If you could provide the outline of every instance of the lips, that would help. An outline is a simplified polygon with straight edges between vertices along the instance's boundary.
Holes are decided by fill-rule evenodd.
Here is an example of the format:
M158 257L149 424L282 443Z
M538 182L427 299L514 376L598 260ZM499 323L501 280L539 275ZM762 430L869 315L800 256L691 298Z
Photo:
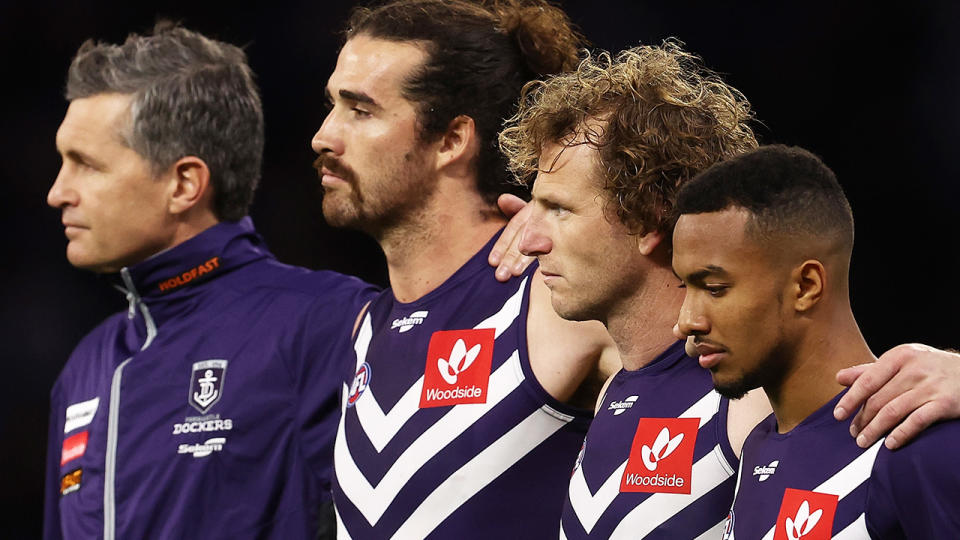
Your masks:
M69 236L69 234L74 233L80 230L87 229L87 227L75 222L64 220L62 222L64 229L65 234Z
M710 369L716 366L727 352L725 348L715 344L702 341L696 340L694 345L699 356L699 364L706 369Z
M316 168L321 179L321 184L325 187L331 187L340 184L349 184L352 177L352 172L346 167L337 162L335 158L320 156L314 163L314 167Z
M550 287L551 283L555 281L560 277L559 274L554 273L543 269L542 265L539 270L543 278L544 284Z

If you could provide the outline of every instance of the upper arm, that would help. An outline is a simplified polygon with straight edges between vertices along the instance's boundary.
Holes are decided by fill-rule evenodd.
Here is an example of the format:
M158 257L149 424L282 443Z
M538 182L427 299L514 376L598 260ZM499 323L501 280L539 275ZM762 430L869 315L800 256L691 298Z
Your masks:
M616 348L605 327L598 321L577 322L564 320L556 314L550 302L550 294L543 282L541 274L538 270L531 278L530 299L527 327L528 350L531 367L538 381L545 390L557 400L589 409L594 405L601 388L608 375L620 368Z
M613 378L616 373L616 371L608 375L597 397L596 402L594 409L594 417L598 414L603 402L603 398Z
M957 447L960 431L956 422L946 422L930 428L918 439L899 450L891 451L881 448L870 480L867 504L867 524L880 537L887 537L891 531L900 532L907 538L960 538L960 506L956 503L960 492L960 469L956 466L954 452L945 449Z
M772 408L767 397L760 387L749 392L742 398L730 401L727 418L727 433L730 445L739 460L744 441L749 434L757 424L772 413Z

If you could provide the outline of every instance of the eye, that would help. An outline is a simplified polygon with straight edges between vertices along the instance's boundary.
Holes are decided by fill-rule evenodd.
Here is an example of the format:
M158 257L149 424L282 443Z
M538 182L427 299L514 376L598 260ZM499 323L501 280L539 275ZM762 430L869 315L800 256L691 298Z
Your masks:
M550 213L558 217L562 217L570 213L569 209L557 203L553 202L547 202L545 205Z
M726 292L729 287L726 285L705 285L704 288L712 297L722 297Z
M366 118L371 116L370 112L357 107L355 107L351 109L356 117L359 118Z

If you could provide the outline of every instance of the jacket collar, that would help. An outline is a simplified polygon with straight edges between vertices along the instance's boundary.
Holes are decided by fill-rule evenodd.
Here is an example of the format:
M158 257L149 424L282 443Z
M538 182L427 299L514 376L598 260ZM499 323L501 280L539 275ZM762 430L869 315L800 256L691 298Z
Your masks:
M262 239L255 231L252 220L247 216L236 222L221 222L187 241L155 255L141 262L121 270L124 290L135 294L145 300L187 294L197 285L208 281L233 269L263 258L272 258Z

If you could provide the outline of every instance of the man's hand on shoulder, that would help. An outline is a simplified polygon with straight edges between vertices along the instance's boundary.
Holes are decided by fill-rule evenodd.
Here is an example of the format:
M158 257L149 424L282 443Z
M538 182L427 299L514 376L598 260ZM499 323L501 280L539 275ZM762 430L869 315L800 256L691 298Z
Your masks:
M874 363L855 366L842 370L837 374L837 381L851 388L838 403L833 415L839 420L844 420L854 411L859 409L851 424L851 435L856 437L858 446L868 447L890 430L884 444L890 449L901 447L933 423L940 420L960 418L960 354L941 350L919 344L898 345L885 353Z
M511 194L501 194L498 200L498 205L505 216L510 219L503 232L492 248L488 257L489 264L496 268L495 274L497 281L506 282L512 277L521 275L533 261L534 257L526 256L519 252L519 244L524 226L528 219L530 210L525 201Z

